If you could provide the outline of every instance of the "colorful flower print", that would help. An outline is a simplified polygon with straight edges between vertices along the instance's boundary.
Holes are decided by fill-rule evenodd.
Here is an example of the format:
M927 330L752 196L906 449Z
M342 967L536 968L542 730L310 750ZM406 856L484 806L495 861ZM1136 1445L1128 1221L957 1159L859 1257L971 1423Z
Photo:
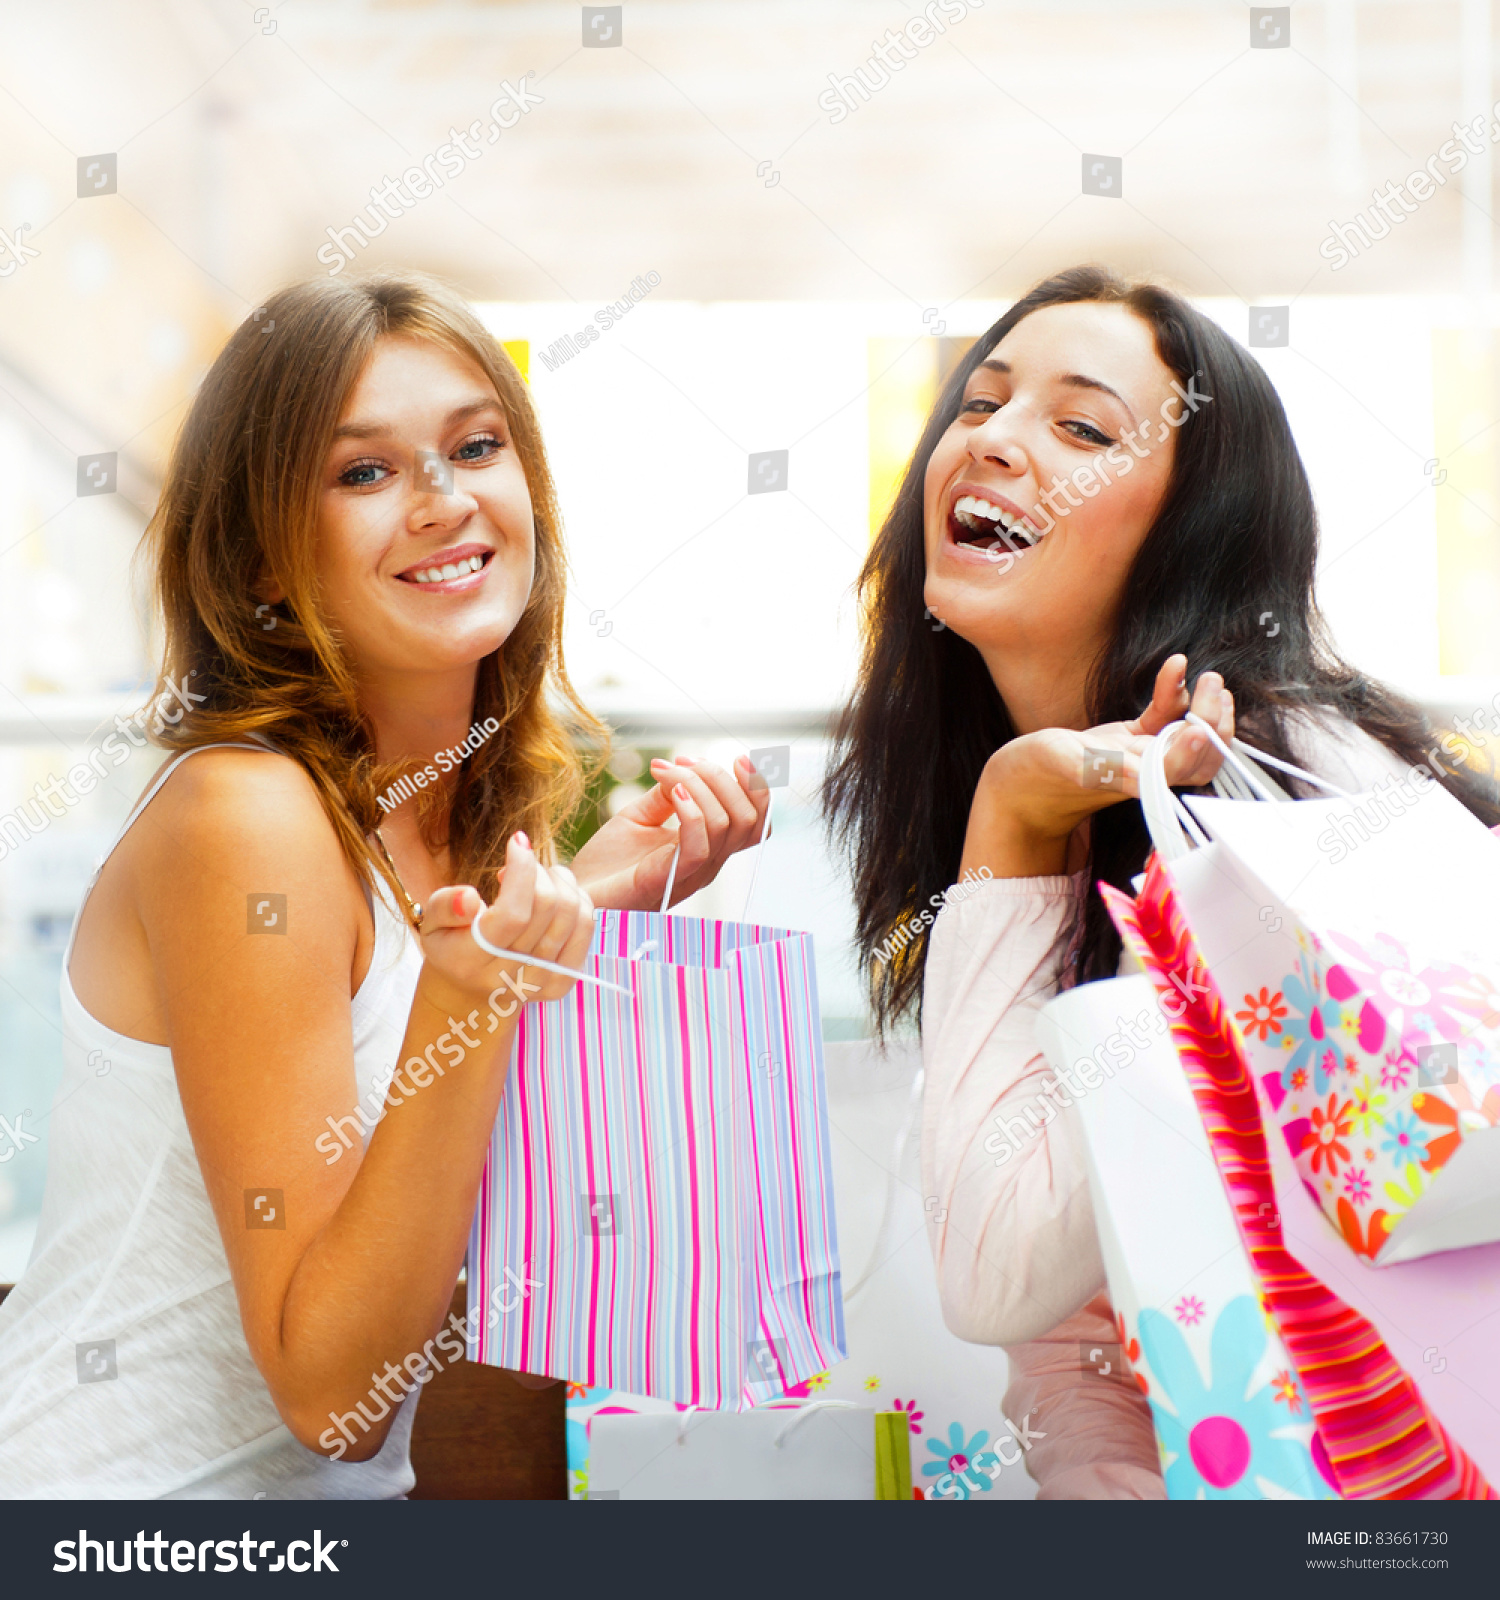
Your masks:
M1293 1438L1276 1437L1274 1431L1289 1426L1287 1413L1278 1410L1275 1386L1265 1382L1250 1393L1251 1380L1267 1348L1267 1333L1255 1300L1246 1294L1231 1300L1216 1320L1211 1339L1211 1380L1207 1388L1183 1336L1168 1318L1148 1308L1140 1316L1140 1337L1163 1401L1150 1401L1158 1438L1165 1453L1164 1475L1169 1499L1263 1499L1261 1479L1295 1495L1321 1499L1334 1498L1319 1478L1309 1450Z
M1346 954L1344 961L1329 968L1327 978L1328 994L1345 1001L1364 994L1377 1003L1366 1002L1360 1013L1362 1046L1371 1053L1380 1050L1386 1038L1405 1047L1428 1042L1434 1032L1442 1039L1457 1040L1464 1032L1463 1017L1453 1009L1461 1006L1465 997L1462 986L1471 975L1459 967L1435 966L1414 969L1406 949L1388 935L1375 935L1369 951L1347 936L1335 933L1331 938Z
M1303 1403L1296 1378L1288 1368L1275 1374L1272 1381L1273 1397L1276 1403L1285 1403L1291 1415L1300 1415Z
M785 1388L784 1397L789 1399L804 1400L811 1398L815 1392L827 1387L829 1382L829 1376L826 1372L814 1375L794 1385Z
M1392 1050L1385 1053L1383 1065L1380 1076L1381 1086L1398 1093L1405 1088L1414 1066L1414 1059L1401 1050Z
M1204 1303L1196 1296L1184 1295L1173 1309L1176 1319L1185 1326L1194 1326L1202 1320L1205 1310Z
M1247 1038L1257 1036L1264 1043L1272 1032L1280 1036L1282 1031L1280 1019L1287 1014L1280 990L1273 994L1263 985L1258 997L1250 994L1244 996L1245 1009L1236 1012L1235 1016Z
M1344 1194L1358 1207L1368 1204L1373 1191L1370 1181L1364 1169L1350 1167L1346 1172L1344 1178Z
M1385 1209L1377 1209L1371 1213L1367 1221L1362 1221L1348 1199L1341 1196L1337 1199L1336 1213L1339 1227L1350 1248L1358 1254L1373 1260L1385 1244L1392 1224Z
M996 1451L983 1450L974 1455L961 1470L943 1473L922 1497L934 1499L952 1499L967 1500L974 1492L990 1492L1004 1465Z
M1394 1164L1399 1167L1426 1162L1428 1134L1418 1125L1417 1118L1408 1112L1397 1111L1386 1121L1386 1136L1380 1147L1392 1157Z
M1426 1180L1420 1165L1413 1163L1404 1168L1399 1179L1386 1182L1383 1187L1390 1204L1391 1221L1386 1224L1388 1230L1394 1226L1396 1220L1411 1210L1426 1189Z
M1419 1092L1412 1097L1411 1109L1423 1122L1445 1131L1437 1135L1429 1134L1426 1153L1420 1164L1429 1173L1435 1173L1445 1165L1462 1142L1463 1137L1457 1108L1434 1094Z
M1351 1121L1363 1136L1368 1137L1383 1125L1383 1109L1388 1103L1388 1097L1380 1091L1367 1072L1355 1089L1350 1104Z
M1340 1140L1348 1137L1351 1123L1347 1115L1350 1108L1349 1101L1336 1108L1337 1096L1330 1093L1326 1109L1314 1108L1311 1114L1312 1126L1303 1148L1311 1150L1312 1169L1316 1174L1325 1163L1329 1175L1337 1175L1339 1162L1348 1162L1349 1150Z
M879 1390L881 1383L878 1376L872 1375L864 1379L864 1390L868 1393L873 1393Z
M910 1431L914 1434L919 1434L923 1431L918 1425L925 1415L923 1411L917 1409L915 1400L904 1401L896 1397L894 1401L894 1409L905 1413L909 1419Z
M1315 1074L1314 1091L1320 1095L1327 1090L1326 1075L1320 1063L1329 1036L1339 1028L1342 1014L1337 1003L1324 995L1319 970L1304 954L1298 957L1298 971L1282 978L1281 992L1292 1009L1284 1020L1283 1048L1288 1052L1283 1065L1283 1083L1292 1088L1292 1075L1300 1068L1313 1067Z
M1481 1084L1493 1086L1500 1084L1500 1053L1491 1045L1471 1036L1458 1042L1458 1066L1461 1079L1466 1083ZM1488 1092L1500 1100L1493 1087Z
M1294 1158L1299 1158L1311 1136L1312 1126L1306 1117L1294 1117L1281 1124L1288 1148ZM1289 1104L1288 1111L1294 1113L1298 1107Z
M1486 1090L1481 1100L1476 1105L1467 1084L1449 1085L1454 1097L1454 1103L1461 1114L1480 1120L1487 1126L1500 1125L1500 1087L1492 1087Z
M961 1424L955 1422L950 1425L946 1439L930 1437L926 1441L927 1447L937 1459L922 1464L922 1476L939 1477L950 1473L954 1474L961 1489L958 1498L969 1498L969 1492L964 1480L965 1470L974 1456L981 1450L988 1440L988 1431L981 1431L966 1440ZM985 1488L993 1486L986 1482Z

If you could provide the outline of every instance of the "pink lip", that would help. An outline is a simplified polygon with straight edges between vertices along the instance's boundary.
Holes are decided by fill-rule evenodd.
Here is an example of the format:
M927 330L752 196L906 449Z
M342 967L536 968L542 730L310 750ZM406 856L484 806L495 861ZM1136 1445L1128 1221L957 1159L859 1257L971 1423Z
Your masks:
M454 593L477 587L483 580L492 562L488 559L480 569L455 578L420 584L410 575L476 556L493 557L493 548L474 542L470 542L437 551L413 563L395 575L398 581L405 581L412 587L431 593Z

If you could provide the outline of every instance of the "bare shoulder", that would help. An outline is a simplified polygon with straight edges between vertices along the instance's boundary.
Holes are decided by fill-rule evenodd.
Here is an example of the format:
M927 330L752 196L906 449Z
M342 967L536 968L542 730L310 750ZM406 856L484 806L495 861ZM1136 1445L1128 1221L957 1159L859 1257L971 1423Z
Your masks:
M360 904L354 877L310 775L297 760L276 751L219 747L200 751L180 763L131 830L135 868L143 905L168 899L177 904L233 892L298 892L311 898L321 888L331 907L347 901L351 911ZM337 889L355 890L352 900Z
M180 838L209 844L221 839L266 836L283 846L303 832L323 836L336 853L337 842L311 777L299 762L283 753L264 749L217 747L196 752L172 773L141 818L154 814Z

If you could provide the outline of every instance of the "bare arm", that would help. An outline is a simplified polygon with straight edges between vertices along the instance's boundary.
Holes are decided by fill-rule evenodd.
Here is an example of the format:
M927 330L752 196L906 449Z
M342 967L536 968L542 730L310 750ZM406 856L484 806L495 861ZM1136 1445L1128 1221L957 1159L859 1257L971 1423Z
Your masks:
M284 1421L312 1449L331 1421L371 1395L373 1379L421 1352L440 1328L464 1251L483 1163L503 1087L519 1002L489 1030L490 996L507 967L478 950L466 928L482 902L473 888L444 889L429 898L422 935L424 963L403 1040L400 1097L369 1138L331 1162L314 1141L355 1105L349 972L364 901L306 776L294 762L253 753L213 752L183 767L154 803L165 809L137 878L137 905L148 937L184 1109L230 1263L248 1345ZM592 935L592 906L566 873L541 870L529 848L511 840L501 891L483 926L492 943L577 966ZM246 897L267 892L286 894L287 932L279 938L246 934ZM249 1226L247 1194L280 1189L285 1229ZM572 983L531 969L526 981L545 980L535 999L554 998ZM378 1451L389 1420L348 1453L358 1460Z

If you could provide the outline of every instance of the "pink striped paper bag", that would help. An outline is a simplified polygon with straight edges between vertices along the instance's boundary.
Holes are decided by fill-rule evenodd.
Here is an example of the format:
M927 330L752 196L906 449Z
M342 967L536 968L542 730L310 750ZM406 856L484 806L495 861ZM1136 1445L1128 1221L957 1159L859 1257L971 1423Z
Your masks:
M485 1363L712 1409L745 1409L843 1360L845 1347L812 935L746 924L604 910L585 970L632 990L629 996L581 982L563 1001L525 1007L468 1248L470 1356Z

